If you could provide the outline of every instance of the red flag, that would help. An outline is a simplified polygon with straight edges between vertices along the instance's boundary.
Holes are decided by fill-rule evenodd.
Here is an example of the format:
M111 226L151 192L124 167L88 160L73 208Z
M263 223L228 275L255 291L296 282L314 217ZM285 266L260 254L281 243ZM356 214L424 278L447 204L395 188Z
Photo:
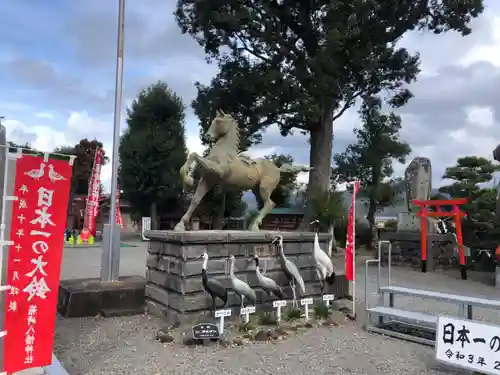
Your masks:
M349 210L348 221L347 236L345 254L345 265L346 279L350 281L355 280L355 219L355 206L356 196L359 191L360 187L359 181L355 181L353 185L353 190L351 206Z
M123 230L123 221L120 208L120 191L118 188L116 191L116 224L120 225Z
M84 221L84 228L88 229L94 238L96 234L96 219L98 215L99 202L100 192L100 176L103 159L104 155L104 151L102 148L98 148L95 153L94 163L90 180L89 185L89 189L88 196L86 201L86 205Z
M61 264L70 187L72 167L67 161L50 159L46 161L40 156L22 155L16 162L16 170L14 195L17 199L13 203L10 236L11 245L9 249L7 278L10 288L5 297L5 329L7 333L4 339L4 371L10 374L27 368L45 366L51 364Z

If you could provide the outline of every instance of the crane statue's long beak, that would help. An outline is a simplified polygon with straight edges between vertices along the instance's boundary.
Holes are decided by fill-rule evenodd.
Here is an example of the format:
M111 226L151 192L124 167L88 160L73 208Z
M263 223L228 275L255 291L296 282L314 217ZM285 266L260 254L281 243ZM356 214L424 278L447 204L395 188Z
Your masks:
M310 225L315 224L319 224L319 220L315 220L309 223Z
M277 236L277 237L273 239L272 244L278 243L278 244L282 243L282 241L283 237L281 236Z

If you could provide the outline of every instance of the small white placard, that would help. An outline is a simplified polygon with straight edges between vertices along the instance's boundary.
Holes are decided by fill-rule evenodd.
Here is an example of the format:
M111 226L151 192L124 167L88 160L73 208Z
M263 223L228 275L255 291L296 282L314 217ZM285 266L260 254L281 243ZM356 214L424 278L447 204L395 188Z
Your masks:
M335 299L335 295L331 294L325 294L327 295L323 295L323 301L333 301Z
M281 307L285 307L287 305L287 301L285 300L275 300L277 301L273 301L273 307L276 308Z
M215 317L218 318L223 317L227 317L231 316L231 309L223 309L221 310L216 310L215 313Z
M256 312L255 306L246 306L248 307L241 308L240 311L240 315L252 314Z
M305 298L300 301L302 306L307 305L313 304L313 298Z
M147 231L151 230L151 217L142 217L141 233L143 241L149 241L149 239L144 236L145 231Z
M468 320L443 316L439 316L437 325L435 350L436 360L453 366L475 371L485 374L500 374L500 327L475 321Z

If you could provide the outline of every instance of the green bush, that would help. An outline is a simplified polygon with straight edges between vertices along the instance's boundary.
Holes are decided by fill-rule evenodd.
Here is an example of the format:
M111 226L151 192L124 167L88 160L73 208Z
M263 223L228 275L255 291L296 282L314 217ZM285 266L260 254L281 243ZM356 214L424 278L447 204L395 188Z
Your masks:
M356 221L356 246L370 246L371 244L371 231L369 226L368 223L364 222L360 222Z
M397 229L397 220L388 220L384 225L384 229L392 231Z

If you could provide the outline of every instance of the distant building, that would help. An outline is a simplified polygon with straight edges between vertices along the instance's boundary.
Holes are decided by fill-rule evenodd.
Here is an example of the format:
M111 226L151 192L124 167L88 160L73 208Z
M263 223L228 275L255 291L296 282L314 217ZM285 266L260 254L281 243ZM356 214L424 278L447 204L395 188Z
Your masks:
M74 196L70 209L68 213L67 227L70 229L82 230L83 228L85 214L86 200L87 196L78 195L80 196ZM96 221L96 231L102 231L103 225L109 222L109 215L110 203L109 194L103 194L100 198L98 215ZM130 213L130 204L124 200L120 200L120 207L122 219L124 226L123 232L138 232L137 224L132 221Z
M260 229L263 230L272 230L293 231L297 230L302 220L304 213L303 209L299 208L274 208L264 219Z

